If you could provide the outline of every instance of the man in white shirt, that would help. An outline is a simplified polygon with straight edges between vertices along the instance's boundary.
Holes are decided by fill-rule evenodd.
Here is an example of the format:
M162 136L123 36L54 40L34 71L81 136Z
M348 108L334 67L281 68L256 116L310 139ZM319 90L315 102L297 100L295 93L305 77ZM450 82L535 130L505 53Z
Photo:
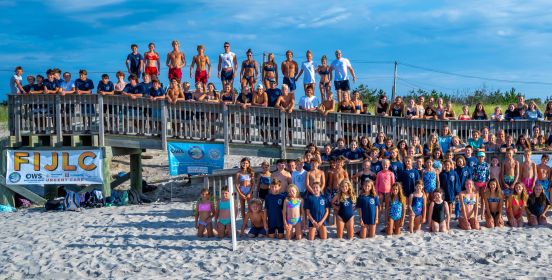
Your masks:
M74 82L71 78L71 74L69 72L65 72L64 74L63 72L63 81L61 82L62 94L63 95L67 94L71 94L75 93L75 86Z
M22 79L23 69L20 65L15 68L15 73L10 79L10 93L13 94L22 94L26 92L23 88L22 83Z
M223 85L230 83L233 89L233 82L238 68L238 64L237 59L235 53L230 51L230 43L225 41L224 46L225 52L219 55L218 70L218 77L220 78Z
M356 81L356 77L354 71L350 62L347 58L343 58L340 50L336 50L335 54L337 58L331 64L330 71L334 71L334 85L337 92L338 102L341 102L345 92L349 93L350 88L349 79L349 71L352 77L354 83Z
M310 85L312 86L307 86L306 92L306 96L303 96L300 100L299 105L299 109L311 112L316 112L321 103L318 97L314 96L314 86ZM313 132L314 126L314 120L312 115L311 117L303 118L302 123L304 128L306 132L306 137L307 143L312 143L314 134Z
M306 179L307 175L307 171L303 169L303 164L304 166L303 160L299 158L295 160L296 166L296 170L291 171L292 175L292 179L291 182L296 185L299 190L300 193L302 198L305 199L307 194Z

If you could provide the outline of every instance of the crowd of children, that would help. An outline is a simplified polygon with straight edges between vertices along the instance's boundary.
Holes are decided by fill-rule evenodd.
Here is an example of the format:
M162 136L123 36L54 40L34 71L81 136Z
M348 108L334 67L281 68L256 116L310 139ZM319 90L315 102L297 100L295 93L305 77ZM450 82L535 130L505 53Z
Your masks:
M360 145L354 140L347 149L344 139L338 139L336 147L327 145L321 153L315 145L308 145L304 156L295 160L277 160L275 171L271 171L268 162L262 162L262 172L256 174L252 169L248 157L242 160L235 178L236 191L243 220L241 231L242 236L249 227L248 237L273 237L299 240L305 235L310 240L328 238L328 227L335 227L336 237L352 239L356 235L361 238L374 237L378 223L383 223L381 231L387 235L398 235L404 227L412 233L425 228L432 232L449 232L453 218L461 230L479 230L481 220L487 228L504 226L519 227L527 224L532 226L546 224L546 213L549 208L552 190L549 186L551 171L548 154L542 154L540 163L533 162L531 149L524 149L522 162L515 159L515 147L507 146L502 153L492 153L490 161L484 149L468 145L457 151L453 140L447 144L440 135L436 137L434 146L414 141L410 147L403 140L396 147L382 135L372 144L364 137L360 139ZM203 190L202 198L196 207L198 236L213 236L215 225L220 238L229 234L230 201L231 197L227 188L223 188L220 200L216 203L209 200L209 190ZM362 170L350 175L345 164L362 163ZM320 169L321 163L328 164L327 169Z

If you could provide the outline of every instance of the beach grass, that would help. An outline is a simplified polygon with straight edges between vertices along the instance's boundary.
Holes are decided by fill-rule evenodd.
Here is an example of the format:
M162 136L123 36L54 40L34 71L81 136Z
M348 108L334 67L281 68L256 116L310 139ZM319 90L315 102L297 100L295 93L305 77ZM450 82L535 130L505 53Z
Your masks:
M0 105L0 123L6 123L8 119L8 110L7 106L3 105Z

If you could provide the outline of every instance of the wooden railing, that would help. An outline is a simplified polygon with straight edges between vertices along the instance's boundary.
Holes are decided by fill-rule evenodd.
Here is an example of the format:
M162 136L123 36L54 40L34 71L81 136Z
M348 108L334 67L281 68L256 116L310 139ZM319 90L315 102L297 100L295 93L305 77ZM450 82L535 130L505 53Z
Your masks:
M219 103L191 102L179 102L171 105L165 101L154 101L144 98L133 99L122 96L93 95L9 95L9 124L10 134L19 142L22 136L35 135L56 135L60 140L65 135L98 135L100 145L104 145L105 135L132 135L161 140L161 147L165 150L167 138L178 138L220 141L226 143L261 143L275 144L281 147L295 146L303 147L309 143L314 143L320 147L340 137L348 139L357 139L361 136L367 136L373 139L380 130L397 141L402 139L410 141L413 136L419 136L423 144L433 132L441 129L446 123L454 134L465 140L471 136L472 131L488 127L492 133L502 129L508 134L516 137L520 134L530 134L534 125L540 125L541 129L548 128L550 122L538 121L503 121L479 120L462 121L458 120L438 120L412 119L340 113L331 113L326 116L319 113L296 110L291 113L285 113L273 108L259 107L254 106L244 109L237 105L226 105Z

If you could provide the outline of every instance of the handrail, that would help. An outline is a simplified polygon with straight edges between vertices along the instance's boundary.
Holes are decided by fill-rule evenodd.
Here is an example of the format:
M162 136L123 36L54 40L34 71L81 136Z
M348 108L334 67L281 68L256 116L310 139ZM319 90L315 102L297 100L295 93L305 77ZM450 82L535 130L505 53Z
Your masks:
M243 109L238 105L225 105L221 103L199 102L179 102L172 104L165 101L154 101L144 98L133 99L123 96L93 95L8 95L10 119L8 123L11 136L15 136L17 142L21 141L21 136L40 135L56 135L59 140L65 135L99 135L100 143L104 142L104 136L122 134L159 139L162 148L166 147L167 138L178 138L219 141L228 144L232 142L237 143L275 144L281 148L289 146L303 147L309 143L314 143L320 147L341 137L347 140L356 139L361 136L375 137L380 130L397 140L411 140L414 135L419 136L422 143L428 140L431 133L442 128L446 123L454 134L465 140L471 136L472 131L488 127L493 133L500 129L515 137L521 134L529 134L534 126L542 124L549 125L550 121L536 121L522 120L513 122L486 120L438 120L412 119L342 113L331 113L326 116L319 113L296 110L291 113L285 113L273 108L253 106ZM286 149L281 149L284 158Z

